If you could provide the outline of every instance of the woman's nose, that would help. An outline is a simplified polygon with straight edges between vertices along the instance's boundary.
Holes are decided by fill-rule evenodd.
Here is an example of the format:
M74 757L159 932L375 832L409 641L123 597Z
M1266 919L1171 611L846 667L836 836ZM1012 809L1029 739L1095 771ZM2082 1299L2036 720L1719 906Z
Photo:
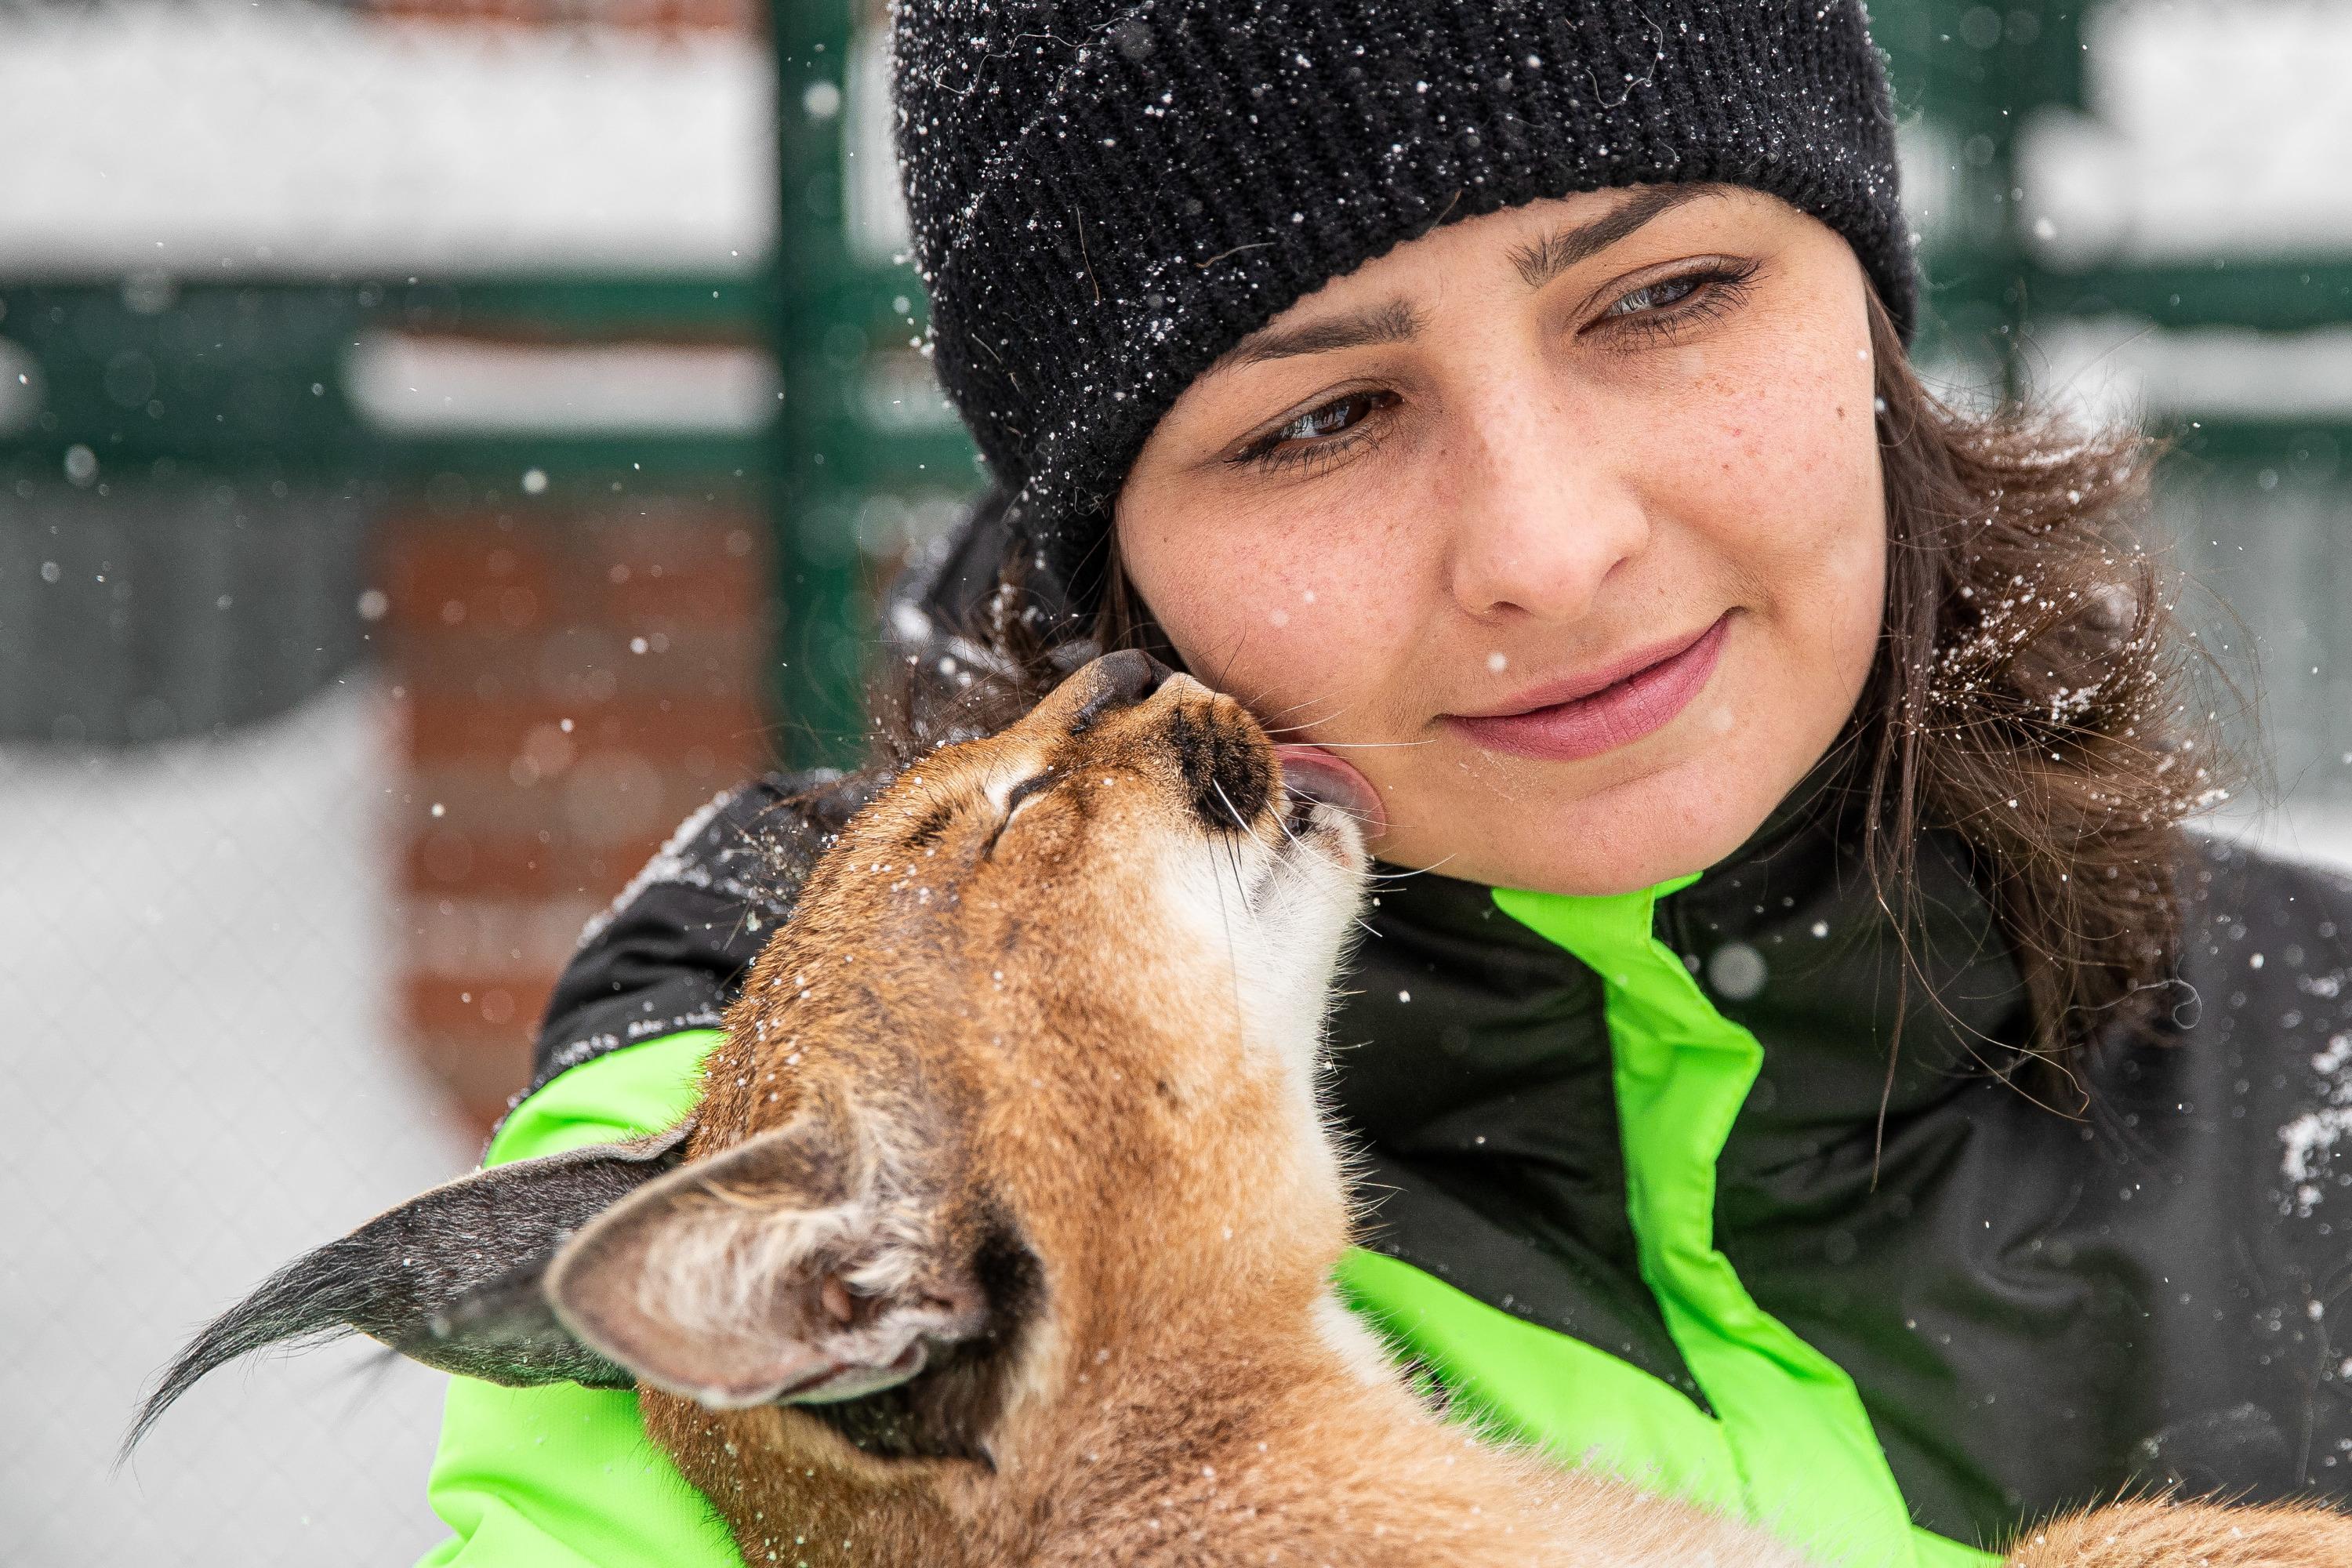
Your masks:
M1452 523L1451 591L1463 611L1483 621L1516 611L1547 621L1574 621L1591 612L1612 574L1643 552L1652 529L1643 494L1623 468L1623 455L1591 435L1538 425L1522 417L1457 471Z

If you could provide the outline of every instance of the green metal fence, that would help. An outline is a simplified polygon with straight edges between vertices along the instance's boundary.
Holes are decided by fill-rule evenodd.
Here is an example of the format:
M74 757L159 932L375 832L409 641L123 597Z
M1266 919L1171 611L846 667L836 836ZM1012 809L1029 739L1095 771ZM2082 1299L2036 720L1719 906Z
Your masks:
M723 482L754 492L775 517L781 631L776 698L798 754L840 756L856 733L858 683L877 645L872 591L908 549L920 549L978 483L971 447L932 389L918 348L925 317L893 191L877 5L862 0L797 0L776 12L779 243L761 273L723 278L464 277L210 286L144 277L0 286L0 335L38 389L37 412L11 428L0 399L0 473L16 504L0 542L6 581L49 563L96 578L95 560L65 562L50 519L105 490L137 489L149 514L178 513L199 533L224 488L254 505L257 540L281 486L349 507L452 473L479 485L507 482L529 467L581 485ZM1966 381L2019 386L2053 322L2135 319L2166 336L2228 326L2282 339L2352 321L2352 254L2244 255L2057 266L2030 241L2023 131L2045 110L2088 112L2100 12L2076 5L1935 3L1877 6L1874 30L1891 59L1928 287L1920 354ZM770 427L717 435L515 440L386 436L350 406L346 374L350 345L377 325L576 338L716 336L772 346L784 395ZM2336 458L2352 448L2352 411L2196 410L2158 410L2179 438L2168 514L2184 541L2223 537L2189 518L2230 519L2231 543L2195 545L2194 563L2271 625L2306 624L2293 658L2336 647L2326 614L2316 574L2242 571L2252 534L2325 541L2338 525ZM72 709L84 736L128 739L148 654L126 654L104 696L54 670L0 703L0 725L26 736ZM338 599L352 582L348 530L325 510L316 592ZM2299 759L2352 747L2352 733L2301 712L2289 729ZM363 630L345 620L303 632L313 665L352 658ZM269 679L248 670L252 700L183 715L181 728L201 728L268 705ZM40 616L18 605L0 637L48 644ZM109 612L126 624L145 613L117 595Z
M136 275L101 281L0 283L0 333L11 346L23 413L0 426L0 741L114 745L211 732L279 712L362 656L370 630L362 611L372 523L390 511L517 491L527 473L565 493L741 491L767 505L777 449L764 426L733 431L629 434L388 429L354 401L353 356L381 333L445 334L574 345L628 341L761 342L777 291L763 279L466 279L194 284Z

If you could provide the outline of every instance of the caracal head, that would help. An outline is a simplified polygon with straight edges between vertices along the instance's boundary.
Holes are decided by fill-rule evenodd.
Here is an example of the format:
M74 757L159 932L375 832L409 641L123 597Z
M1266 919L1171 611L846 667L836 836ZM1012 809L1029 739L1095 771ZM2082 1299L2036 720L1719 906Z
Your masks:
M550 1275L559 1310L581 1338L656 1385L712 1405L841 1403L987 1353L998 1357L990 1395L959 1394L959 1406L995 1406L1011 1383L1035 1387L1044 1358L1115 1337L1134 1303L1204 1302L1205 1280L1271 1310L1307 1310L1346 1238L1343 1184L1318 1112L1318 1049L1332 980L1361 902L1367 868L1360 818L1379 808L1360 777L1325 753L1276 746L1240 704L1133 652L1085 666L1024 720L998 735L943 749L908 771L852 822L810 879L793 919L755 966L708 1072L688 1165L612 1210L565 1250Z

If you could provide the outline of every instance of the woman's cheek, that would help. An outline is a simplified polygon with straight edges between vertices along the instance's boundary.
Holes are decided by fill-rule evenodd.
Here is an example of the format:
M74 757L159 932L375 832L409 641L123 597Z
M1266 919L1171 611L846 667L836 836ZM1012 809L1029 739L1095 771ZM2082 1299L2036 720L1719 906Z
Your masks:
M1812 353L1777 355L1764 362L1727 367L1703 379L1674 427L1687 433L1678 450L1666 458L1693 489L1682 515L1710 521L1719 544L1741 575L1769 591L1774 584L1864 571L1883 541L1884 520L1868 363L1841 363L1843 348L1825 345Z
M1872 403L1871 365L1843 341L1776 337L1771 352L1725 359L1691 384L1681 422L1664 426L1683 437L1654 454L1681 490L1669 511L1704 537L1694 542L1732 600L1749 612L1740 666L1692 716L1703 735L1744 760L1737 765L1769 788L1785 785L1842 727L1868 672L1884 617L1885 522Z
M1379 662L1370 626L1381 619L1377 580L1368 583L1349 552L1294 517L1278 527L1272 520L1244 520L1228 535L1249 542L1207 547L1171 542L1160 563L1129 562L1139 587L1187 666L1199 679L1243 698L1266 714L1304 703L1286 722L1307 722L1351 699L1354 688Z

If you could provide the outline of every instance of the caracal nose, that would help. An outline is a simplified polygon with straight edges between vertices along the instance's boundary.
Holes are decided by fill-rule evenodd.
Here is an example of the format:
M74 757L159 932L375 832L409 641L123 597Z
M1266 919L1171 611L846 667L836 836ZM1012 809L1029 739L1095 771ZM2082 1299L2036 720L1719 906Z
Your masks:
M1168 666L1140 650L1127 649L1108 654L1096 660L1086 673L1093 687L1069 721L1072 733L1081 732L1109 713L1139 704L1176 673Z

